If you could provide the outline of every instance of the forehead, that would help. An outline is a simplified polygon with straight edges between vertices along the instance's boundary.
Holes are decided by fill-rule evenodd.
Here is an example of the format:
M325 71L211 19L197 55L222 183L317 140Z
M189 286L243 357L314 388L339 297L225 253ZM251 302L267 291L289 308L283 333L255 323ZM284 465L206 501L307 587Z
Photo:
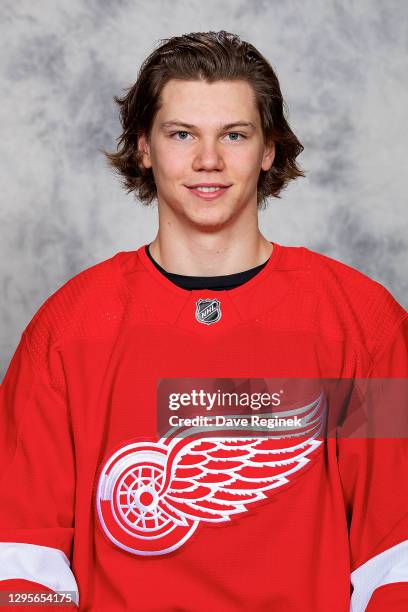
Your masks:
M182 121L198 125L203 122L213 124L228 123L234 120L241 121L247 120L260 124L259 114L256 105L254 90L248 82L243 80L229 81L218 81L211 83L199 80L195 81L188 81L171 79L164 86L160 96L161 106L157 114L157 119L164 121L176 117Z

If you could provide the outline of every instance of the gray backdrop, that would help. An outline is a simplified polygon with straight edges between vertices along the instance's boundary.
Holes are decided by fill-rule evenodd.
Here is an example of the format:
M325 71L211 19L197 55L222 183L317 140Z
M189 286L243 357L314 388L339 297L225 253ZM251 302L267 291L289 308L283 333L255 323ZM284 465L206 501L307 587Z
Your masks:
M267 56L276 71L289 109L289 123L306 149L299 159L308 176L290 184L280 200L272 199L268 209L260 214L261 228L267 238L288 245L305 245L353 266L384 284L406 308L408 304L407 258L408 254L407 175L406 151L407 145L408 4L405 0L371 1L299 0L287 3L280 0L193 0L142 0L1 0L1 43L1 218L0 271L1 288L0 380L4 374L22 331L43 301L68 279L81 270L122 250L132 250L155 237L157 210L145 208L124 192L97 147L113 148L120 129L113 97L134 82L138 67L159 39L187 32L227 29L252 42Z

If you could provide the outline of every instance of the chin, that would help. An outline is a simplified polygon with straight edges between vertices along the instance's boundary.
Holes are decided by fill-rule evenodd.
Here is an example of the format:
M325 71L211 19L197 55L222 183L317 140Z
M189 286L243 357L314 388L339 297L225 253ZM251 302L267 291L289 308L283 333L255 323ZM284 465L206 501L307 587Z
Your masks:
M187 218L190 224L191 225L203 231L215 231L227 225L231 218L231 216L219 215L195 216L188 215Z

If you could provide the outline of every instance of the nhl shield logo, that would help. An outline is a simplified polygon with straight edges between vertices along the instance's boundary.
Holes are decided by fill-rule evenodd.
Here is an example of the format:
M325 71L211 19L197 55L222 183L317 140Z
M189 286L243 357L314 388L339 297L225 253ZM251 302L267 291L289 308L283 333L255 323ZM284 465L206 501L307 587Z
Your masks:
M196 320L201 323L208 325L216 322L220 320L221 316L221 308L220 301L215 298L209 298L205 299L199 299L196 303Z

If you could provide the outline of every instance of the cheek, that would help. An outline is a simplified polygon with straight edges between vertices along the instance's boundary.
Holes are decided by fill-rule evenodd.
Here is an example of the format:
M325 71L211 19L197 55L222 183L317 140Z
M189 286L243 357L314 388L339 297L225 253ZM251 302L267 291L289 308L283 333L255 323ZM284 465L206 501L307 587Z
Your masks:
M169 150L165 148L162 149L158 148L152 156L152 161L153 165L156 169L156 175L163 180L173 180L176 178L182 178L186 173L186 163L185 156L181 155L177 152Z
M231 148L226 158L229 164L240 169L242 173L252 174L256 168L260 168L262 161L262 157L263 151L255 143L251 146Z
M229 167L230 173L243 183L247 184L250 189L252 184L257 182L259 174L261 168L262 158L258 150L252 149L251 150L241 151L230 155L228 160L227 167Z

